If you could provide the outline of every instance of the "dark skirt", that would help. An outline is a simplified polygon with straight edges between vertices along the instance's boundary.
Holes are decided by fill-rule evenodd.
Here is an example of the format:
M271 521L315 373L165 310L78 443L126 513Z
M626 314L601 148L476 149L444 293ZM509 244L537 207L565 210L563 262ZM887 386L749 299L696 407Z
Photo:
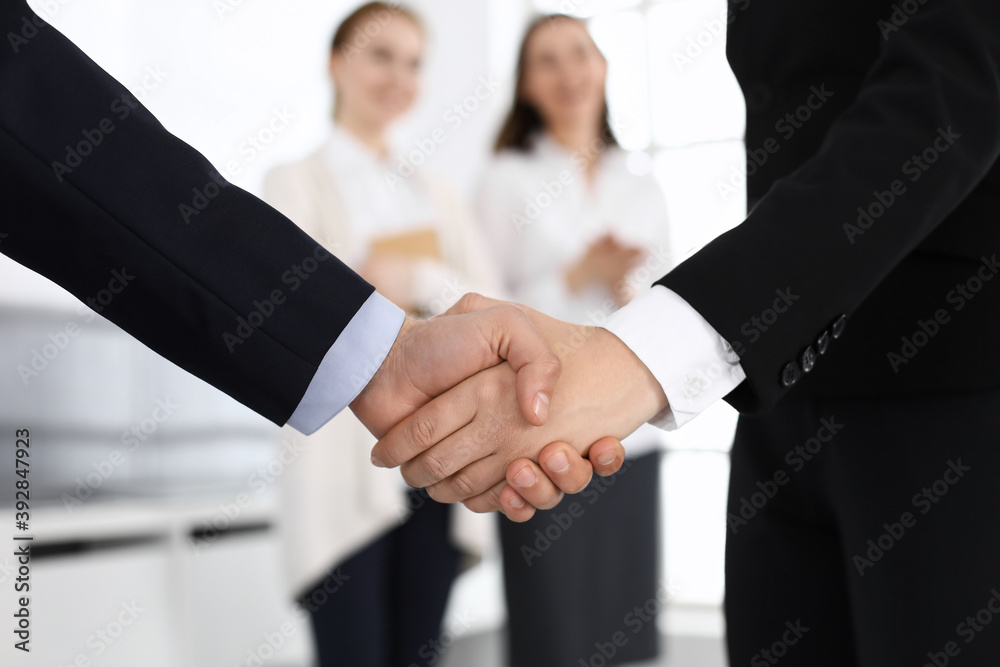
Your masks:
M611 665L655 658L660 647L655 618L666 597L659 584L659 496L660 454L655 452L628 460L614 477L594 479L583 493L565 497L557 507L519 525L502 518L501 534L509 623L509 664L513 667L578 667L582 665Z

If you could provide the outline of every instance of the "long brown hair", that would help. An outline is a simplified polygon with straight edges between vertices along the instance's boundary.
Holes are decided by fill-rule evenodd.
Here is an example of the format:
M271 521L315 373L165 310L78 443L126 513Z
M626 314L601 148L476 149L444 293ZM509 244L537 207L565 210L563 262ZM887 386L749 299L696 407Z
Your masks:
M341 51L349 60L353 51L363 50L370 39L378 34L387 22L396 16L401 16L409 20L423 34L425 30L423 22L414 11L400 4L385 2L368 2L357 9L345 18L335 31L331 45L331 55ZM339 110L339 94L335 102L334 117Z
M541 15L529 24L520 47L516 70L516 82L514 103L503 124L494 146L494 151L498 153L508 149L525 152L531 150L535 136L544 129L544 121L536 108L523 100L521 93L524 79L528 44L533 36L541 27L554 21L573 21L585 26L582 20L565 14ZM608 104L605 96L601 135L606 144L617 147L618 143L610 124Z

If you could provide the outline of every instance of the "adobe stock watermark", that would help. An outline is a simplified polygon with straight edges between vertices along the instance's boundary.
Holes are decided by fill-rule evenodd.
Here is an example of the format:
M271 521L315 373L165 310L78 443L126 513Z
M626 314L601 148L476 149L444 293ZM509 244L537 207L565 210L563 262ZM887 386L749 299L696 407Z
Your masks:
M725 203L731 196L737 193L739 188L745 185L748 177L752 177L767 164L771 157L779 152L783 146L778 137L785 142L792 140L794 136L822 110L826 104L836 93L827 89L826 84L822 82L818 87L814 85L810 86L810 94L803 103L777 120L774 125L774 130L779 137L771 136L762 142L758 148L747 149L745 163L733 166L728 180L716 182L716 189Z
M320 584L315 585L308 595L304 596L298 600L298 609L307 610L314 613L329 601L331 597L340 591L352 577L342 573L341 568L338 567L329 571Z
M522 211L511 213L509 219L518 234L523 233L525 229L536 222L546 210L552 206L576 182L577 176L567 168L552 175L551 179L543 179L535 193L526 197ZM575 151L571 159L578 174L584 173L589 165L603 155L614 145L612 137L604 130L600 135ZM614 118L611 122L612 132L627 128L628 124Z
M74 170L80 167L88 157L94 153L103 143L107 137L118 129L117 123L125 122L141 105L137 97L129 92L125 92L111 100L109 107L109 115L95 122L92 128L83 128L80 132L80 138L70 143L65 146L65 155L61 161L55 160L50 165L58 182L64 182L64 177L72 174ZM160 73L156 73L156 77L150 77L158 87Z
M240 492L230 501L220 503L214 513L203 521L197 535L191 537L190 545L195 554L199 554L206 548L217 541L225 532L231 528L244 512L282 476L289 466L294 465L301 457L305 449L305 443L297 437L284 439L279 453L249 475L246 482L252 492Z
M790 621L786 621L783 631L779 639L775 640L769 647L763 649L754 655L750 661L751 667L765 667L776 664L789 653L790 649L800 642L811 629L803 625L801 619L797 619L794 623Z
M38 0L33 3L36 7L37 11L30 15L23 16L16 32L10 30L6 36L14 54L18 54L22 48L26 45L43 30L49 27L49 23L59 14L63 7L69 4L73 0Z
M995 587L989 591L989 597L983 606L975 614L971 614L957 624L954 632L962 641L964 645L970 644L991 625L995 618L1000 617L1000 591ZM950 664L952 658L959 656L963 647L954 639L945 643L940 651L927 651L927 660L922 667L945 667Z
M578 660L577 667L606 667L620 662L615 659L622 649L626 647L632 639L650 625L655 624L646 631L656 632L655 623L657 616L670 601L675 598L680 588L671 582L660 580L654 596L635 606L625 614L622 620L622 628L614 632L604 641L594 641L595 651L590 655Z
M295 617L294 622L290 620L283 621L275 630L262 633L256 645L248 648L244 658L233 667L262 667L267 662L271 660L288 644L289 640L299 632L301 627L306 621L305 615L300 613Z
M586 512L587 508L597 503L616 483L618 478L626 473L633 464L632 459L626 458L621 469L616 473L607 477L596 477L584 491L576 496L581 502L575 500L566 506L565 511L553 510L543 514L549 522L543 528L535 529L532 543L521 545L520 552L522 557L529 568L558 542Z
M858 217L855 223L844 223L843 228L850 244L854 246L857 237L861 236L874 226L876 222L886 214L901 197L905 196L909 187L903 179L895 179L889 185L888 190L873 190L871 203L857 208ZM911 184L918 182L923 176L962 136L954 131L950 125L946 128L939 127L935 139L919 154L915 154L901 166L901 172Z
M764 509L777 495L781 488L790 483L793 475L802 471L808 463L816 458L844 427L832 416L820 419L820 425L814 436L809 438L801 445L797 445L786 453L784 460L792 472L780 468L775 471L771 477L756 483L757 490L748 496L742 496L736 504L738 508L736 513L727 512L727 526L734 536Z
M445 127L437 127L423 137L413 141L413 148L407 152L397 155L395 169L384 171L384 179L390 191L394 193L401 183L413 176L437 151L440 146L448 142L463 126L496 92L502 84L491 77L479 77L472 92L454 104L445 111L442 117Z
M289 128L296 117L285 108L274 108L270 117L258 130L247 135L238 147L237 151L240 158L227 161L223 172L212 171L207 182L200 186L193 187L191 201L178 203L178 211L185 224L190 224L192 220L206 210L223 191L231 185L230 180L239 174L274 142L284 132Z
M875 538L869 539L866 543L866 550L861 554L854 555L852 560L860 576L864 577L867 570L882 560L917 524L919 516L907 511L902 513L897 521L883 524L883 532ZM919 515L926 515L945 497L954 485L958 484L972 468L962 463L961 457L953 461L949 460L941 477L912 496L911 501L913 508L919 511Z
M662 245L655 248L647 248L645 260L633 269L623 280L618 282L614 288L615 294L630 297L648 285L649 279L655 276L663 276L672 256ZM621 306L613 299L605 299L599 308L586 310L584 322L570 326L570 335L553 346L558 355L564 355L582 348L590 336L594 333L596 328L605 326L610 318Z
M113 100L109 108L110 115L101 119L91 128L84 128L79 139L65 146L65 154L62 161L52 161L51 166L58 181L62 184L65 176L70 175L84 163L85 159L91 155L102 145L106 138L118 129L116 122L123 122L136 110L140 108L140 101L145 99L165 81L169 73L157 64L145 68L134 91L124 93Z
M75 478L76 487L72 493L65 493L60 497L64 507L69 513L74 513L124 465L130 455L134 453L183 407L168 397L164 399L157 399L151 411L141 420L122 433L120 439L121 449L114 449L104 459L90 463L93 470L84 476Z
M222 339L231 355L256 332L287 300L287 295L298 291L319 269L321 264L333 256L322 246L317 244L312 255L307 257L284 272L280 278L281 284L287 287L287 293L282 287L275 287L261 300L253 300L250 312L245 316L237 316L234 330L223 332Z
M349 41L342 49L346 60L349 63L369 47L373 39L379 35L401 11L401 3L391 0L386 3L389 7L371 12L371 19L355 27Z
M894 373L899 373L902 368L913 360L940 332L942 328L952 322L953 313L961 312L1000 271L1000 263L997 259L997 254L990 257L982 256L979 268L965 282L956 284L944 297L946 303L950 308L943 307L936 310L930 318L917 320L913 334L900 336L900 349L887 352L887 360Z
M48 342L31 350L29 362L18 365L17 372L25 387L49 367L81 332L81 323L76 320L70 320L60 329L47 335ZM82 303L77 310L84 325L91 323L136 277L129 273L126 266L121 269L112 271L110 280L107 286L85 300L86 308Z
M455 275L446 278L439 292L439 296L432 300L429 305L429 311L432 316L436 316L444 313L458 302L464 295L470 291L469 287L462 283L462 277Z
M892 4L892 11L887 19L878 19L877 24L884 41L888 41L891 35L898 31L926 4L927 0L902 0L901 2Z
M358 392L363 391L368 385L374 375L381 366L395 342L395 340L388 342L383 348L377 351L367 359L360 373L353 373L350 378L353 389Z
M766 308L758 315L754 315L741 325L740 333L747 338L747 344L754 344L779 320L780 316L786 314L801 297L793 292L790 286L783 289L779 288L774 291L776 297L770 307ZM742 340L735 339L729 343L737 355L742 357L747 350Z
M128 629L134 626L140 617L146 610L134 600L121 602L119 611L110 621L100 626L85 639L86 648L90 651L82 651L77 653L71 662L67 663L65 667L95 667L101 664L100 658L124 636ZM56 667L64 667L63 664Z
M728 28L735 20L737 11L744 11L751 4L751 0L738 0L730 2L719 16L703 20L701 24L703 29L688 38L684 48L675 50L672 55L678 72L683 72L687 66L692 65L717 43L725 38Z
M455 644L472 626L472 621L469 611L465 610L460 614L455 615L444 625L446 626L438 637L431 638L420 647L417 652L418 662L411 662L407 667L431 667L439 662Z

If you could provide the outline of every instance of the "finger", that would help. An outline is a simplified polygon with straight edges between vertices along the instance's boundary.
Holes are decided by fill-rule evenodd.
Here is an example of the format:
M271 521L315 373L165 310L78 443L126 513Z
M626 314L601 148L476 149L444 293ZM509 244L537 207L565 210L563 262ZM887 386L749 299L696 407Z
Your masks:
M594 470L599 476L606 477L619 471L625 461L625 449L619 440L611 437L606 437L599 440L591 446L588 456Z
M473 378L428 403L392 428L386 435L377 442L372 451L372 461L376 466L393 468L419 456L421 460L420 467L410 466L404 473L404 479L413 486L420 488L444 479L477 458L470 450L474 440L452 442L451 447L458 446L458 451L434 447L471 422L476 413L476 394L472 387Z
M448 314L458 314L474 312L478 315L482 333L499 357L506 360L517 373L516 392L521 412L530 424L537 426L543 425L547 419L551 397L561 372L561 363L531 319L525 309L515 304L503 302L476 294L466 294L456 305L449 309Z
M581 455L569 445L563 442L556 442L548 445L539 454L539 461L542 471L553 484L563 492L572 494L581 492L591 482L593 471L591 461ZM543 508L535 502L536 507Z
M501 501L501 496L502 490L506 485L506 481L500 481L492 487L486 492L463 501L463 504L472 511L478 513L487 513L497 511L505 511ZM515 510L522 512L527 503L520 507L511 507Z
M500 501L502 511L507 518L516 523L522 523L533 517L536 511L535 507L525 501L510 485L505 482L502 486L500 493Z
M552 509L563 499L563 492L543 471L539 465L527 459L521 459L508 467L506 480L509 486L528 503L539 509L545 510ZM588 462L586 467L590 467Z
M504 479L505 464L499 455L493 454L475 461L463 467L450 476L425 487L432 498L441 503L450 503L463 502L468 499L486 492L499 482ZM461 432L452 437L466 437ZM413 484L408 478L407 483ZM404 470L404 480L407 477Z
M491 307L499 305L515 305L511 302L507 302L489 297L473 292L470 292L465 294L442 315L447 316L472 313Z
M474 512L485 513L499 511L512 521L519 523L527 521L535 514L536 509L522 498L505 480L497 484L486 493L464 501L467 508Z

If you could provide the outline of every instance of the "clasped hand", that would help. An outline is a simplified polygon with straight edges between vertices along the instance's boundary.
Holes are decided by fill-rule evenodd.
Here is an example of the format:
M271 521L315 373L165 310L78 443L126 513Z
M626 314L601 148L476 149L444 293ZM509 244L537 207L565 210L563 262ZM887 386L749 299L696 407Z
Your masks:
M574 493L584 489L594 470L603 476L619 470L625 454L619 441L666 406L666 396L648 369L619 339L605 329L564 323L530 309L471 294L444 315L424 322L407 321L381 368L351 406L357 416L380 439L372 453L373 464L385 467L401 466L403 477L412 486L424 488L439 502L462 502L478 513L501 509L511 520L524 521L538 509L548 509L560 501L563 492Z

